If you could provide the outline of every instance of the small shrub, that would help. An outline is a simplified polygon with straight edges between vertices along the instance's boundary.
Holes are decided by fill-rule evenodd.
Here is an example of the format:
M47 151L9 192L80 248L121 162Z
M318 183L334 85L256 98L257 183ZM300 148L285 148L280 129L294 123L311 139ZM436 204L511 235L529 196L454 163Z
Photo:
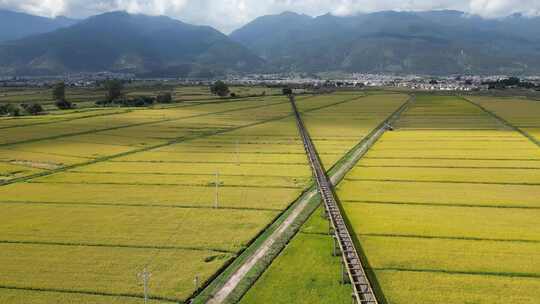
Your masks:
M158 95L156 99L156 102L159 103L171 103L172 101L172 94L168 92L167 93L163 93Z
M4 105L0 105L0 116L20 116L21 114L21 110L18 106L11 104L2 104Z
M214 83L210 88L211 93L217 95L221 97L226 97L229 93L230 91L228 85L222 81L218 81Z
M31 104L22 104L21 106L25 111L27 113L30 115L37 115L43 113L44 111L43 107L39 104L35 103Z
M55 103L55 105L58 109L63 110L73 109L74 108L74 104L71 102L64 99L62 100L57 100Z
M112 100L101 100L96 102L96 105L101 106L109 106L132 107L142 107L149 106L155 103L156 99L151 97L145 96L138 96L140 97L127 98L123 98Z
M283 88L282 91L283 95L291 95L293 94L293 90L291 88L287 87L285 88Z

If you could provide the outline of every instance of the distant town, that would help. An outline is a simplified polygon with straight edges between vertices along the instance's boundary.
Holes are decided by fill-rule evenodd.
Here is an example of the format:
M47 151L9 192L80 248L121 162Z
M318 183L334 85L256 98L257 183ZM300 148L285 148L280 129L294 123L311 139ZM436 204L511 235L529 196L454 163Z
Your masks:
M389 87L428 91L482 91L497 87L493 84L504 83L509 79L517 79L517 84L526 84L525 88L540 90L540 76L530 76L519 79L507 75L475 76L470 75L438 76L408 75L404 76L381 74L369 74L359 73L345 74L341 73L337 76L324 76L288 73L284 74L265 74L231 75L219 78L208 79L198 78L138 78L135 74L123 73L101 72L97 73L82 73L68 74L61 76L34 76L0 77L0 87L48 87L60 81L64 81L68 87L95 87L105 80L116 79L131 82L165 83L169 82L176 85L209 85L219 79L223 80L232 85L257 85L282 86L356 88L369 87Z

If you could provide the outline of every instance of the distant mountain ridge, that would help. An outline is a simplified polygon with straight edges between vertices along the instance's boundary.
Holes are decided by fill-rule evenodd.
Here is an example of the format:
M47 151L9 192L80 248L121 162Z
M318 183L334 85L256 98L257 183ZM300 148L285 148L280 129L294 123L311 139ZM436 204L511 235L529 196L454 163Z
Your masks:
M214 73L221 73L234 70L248 71L261 66L264 62L245 47L231 40L225 35L210 27L190 25L164 16L133 15L123 12L111 12L89 18L70 27L64 28L48 33L0 44L0 73L15 75L49 75L70 72L92 72L103 71L126 72L149 76L209 76Z
M248 73L289 72L305 72L309 73L333 71L381 73L444 75L455 74L540 74L540 17L527 17L517 14L497 19L486 19L457 11L394 12L388 11L339 17L329 14L313 17L292 12L259 17L227 36L209 26L195 26L163 16L132 15L125 12L110 12L78 21L63 17L52 19L0 10L0 75L55 75L73 72L127 72L149 77L209 77L234 72Z
M32 35L50 32L61 28L70 26L78 22L78 20L68 18L61 16L54 19L5 10L0 10L0 42L5 41L18 39Z
M266 60L277 71L319 72L340 70L352 72L381 72L433 74L459 74L463 73L486 74L517 74L526 73L531 74L540 73L540 18L531 18L515 15L500 19L485 19L456 11L399 12L392 11L384 11L373 13L341 17L329 14L313 17L288 12L281 14L260 17L230 34L232 39L244 45Z

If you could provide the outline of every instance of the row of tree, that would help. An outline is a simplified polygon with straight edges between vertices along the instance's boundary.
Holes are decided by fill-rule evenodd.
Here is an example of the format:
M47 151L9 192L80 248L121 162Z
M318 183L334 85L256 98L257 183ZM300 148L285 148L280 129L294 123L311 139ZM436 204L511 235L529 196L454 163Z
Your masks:
M113 106L136 107L142 107L149 106L156 103L172 103L173 101L172 94L169 92L159 93L156 97L144 96L127 97L124 93L124 83L119 80L107 80L102 84L106 91L106 95L104 100L97 101L95 105L104 106Z
M35 103L29 104L24 103L19 105L9 103L7 104L0 104L0 116L13 116L34 115L38 115L43 113L44 111L43 107L39 104Z
M523 81L519 78L515 77L511 77L509 78L495 81L487 82L482 83L489 86L487 87L490 89L499 89L503 90L509 88L516 88L533 89L540 90L540 85L537 85L533 83L525 81Z
M140 107L149 106L156 103L171 103L174 101L170 92L159 93L156 97L143 96L129 97L124 94L124 83L120 80L107 80L100 84L106 90L105 99L97 101L95 105L102 106L115 106ZM42 105L37 103L31 104L23 104L19 105L9 104L0 105L0 116L38 115L44 112ZM57 108L63 110L72 109L77 106L66 98L66 86L64 82L57 82L52 89L52 97ZM221 97L228 97L235 98L236 94L230 91L229 85L222 81L218 81L210 86L211 93ZM283 89L283 95L289 95L293 93L292 88L287 87Z

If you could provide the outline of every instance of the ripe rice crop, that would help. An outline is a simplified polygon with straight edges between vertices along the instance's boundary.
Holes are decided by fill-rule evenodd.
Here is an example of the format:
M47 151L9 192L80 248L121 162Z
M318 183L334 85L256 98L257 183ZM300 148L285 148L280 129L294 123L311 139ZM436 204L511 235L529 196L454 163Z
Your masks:
M540 185L540 169L535 170L529 169L498 169L496 170L484 168L468 168L464 169L454 168L397 168L373 167L369 168L361 167L357 167L349 173L348 179L373 180L398 181L418 181L435 182L439 181L443 182L496 183L532 183Z
M195 207L214 207L215 191L213 187L182 186L174 185L135 185L104 184L48 183L22 183L5 186L0 189L1 201L34 202L46 202L84 204L94 203L112 205L116 204L155 205ZM298 197L302 190L295 188L290 189L278 188L248 187L220 187L219 192L219 206L226 208L244 208L261 209L282 210Z
M3 253L0 257L2 284L6 286L25 288L38 288L48 290L71 290L83 293L110 294L119 296L128 294L139 297L141 303L143 295L137 274L144 270L140 267L151 257L155 256L148 270L152 272L152 276L148 283L153 296L181 300L185 299L192 293L194 274L203 282L207 279L229 259L231 255L208 251L190 250L160 250L113 247L61 246L21 244L0 244L0 249ZM62 269L61 275L57 272ZM109 303L106 297L104 300Z
M241 300L240 304L253 303L264 303L268 302L277 303L344 303L350 301L350 287L339 283L341 266L339 257L332 256L333 241L328 232L328 221L320 216L321 212L319 207L302 226L299 232L259 279L255 283ZM280 290L281 297L275 297L275 290Z
M540 281L535 278L508 277L441 273L393 271L376 271L377 280L383 288L387 302L399 304L412 303L439 303L452 304L475 303L503 304L508 303L535 304L540 296ZM407 282L406 286L403 282Z
M348 181L338 185L340 200L347 201L368 201L385 202L406 203L459 205L513 207L540 207L540 187L537 185L510 185L488 184L463 184L428 182L396 182L374 181Z
M378 286L386 303L536 303L539 296L540 278L540 230L537 223L540 212L540 149L525 136L494 116L460 98L421 95L395 125L396 131L386 133L339 187L337 192L346 215L373 275L371 279ZM529 118L521 121L530 124Z
M114 246L129 246L154 248L158 247L189 248L229 251L233 252L243 248L263 227L277 215L278 211L245 210L182 208L145 208L138 206L102 206L82 205L3 203L2 208L1 220L2 241L16 242L59 243L74 245L80 244Z

